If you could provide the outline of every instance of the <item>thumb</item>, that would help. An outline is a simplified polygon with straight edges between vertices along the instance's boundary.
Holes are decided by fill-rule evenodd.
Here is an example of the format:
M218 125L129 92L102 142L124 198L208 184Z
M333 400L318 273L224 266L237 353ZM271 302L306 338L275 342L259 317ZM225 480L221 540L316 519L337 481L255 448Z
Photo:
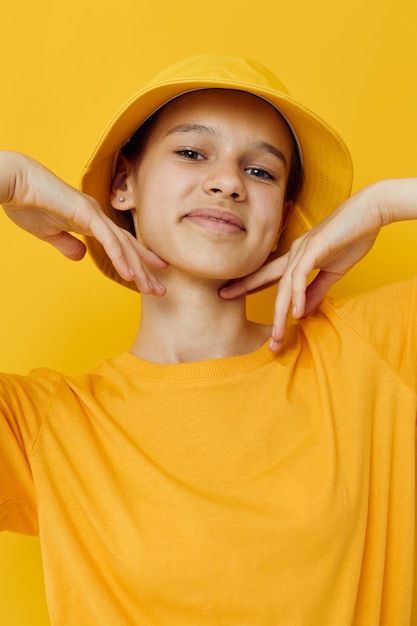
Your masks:
M302 313L302 317L308 316L320 303L325 295L332 285L336 283L341 277L340 275L332 272L321 270L309 285L306 290L306 302L304 310Z
M54 246L58 251L71 260L78 261L84 257L87 249L84 243L66 231L62 231L61 233L56 234L45 237L44 240Z

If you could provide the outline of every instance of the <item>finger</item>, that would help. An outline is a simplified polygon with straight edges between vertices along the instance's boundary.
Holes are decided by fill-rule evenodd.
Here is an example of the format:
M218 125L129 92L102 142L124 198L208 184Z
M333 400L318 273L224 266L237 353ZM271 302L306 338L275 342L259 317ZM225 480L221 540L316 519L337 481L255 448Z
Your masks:
M282 346L287 325L288 316L291 310L292 316L296 318L301 316L305 306L305 295L307 284L307 279L310 269L311 264L303 255L304 246L301 245L301 241L297 240L292 246L290 251L287 255L287 265L279 283L275 302L270 347L271 351L278 351Z
M169 265L154 253L144 248L131 233L122 230L119 234L121 244L121 248L124 259L129 268L130 277L127 280L134 280L138 288L143 293L160 296L165 294L165 287L151 271L147 268L146 263L150 261L155 268L164 269Z
M284 339L288 315L292 299L291 279L288 275L286 279L282 278L279 284L275 303L273 321L273 325L271 335L271 340L269 345L270 351L278 351L282 346Z
M140 291L145 294L151 294L157 296L163 296L166 292L166 288L153 273L148 270L145 265L138 264L137 269L132 270L133 278L139 290ZM135 267L134 263L130 264Z
M286 313L291 309L292 316L297 319L302 318L305 312L306 302L307 285L312 272L317 267L317 254L314 249L308 236L296 242L291 251L291 256L288 267L281 281L284 285L287 281L290 283L283 297ZM278 292L276 307L279 308L279 303L280 293Z
M331 272L321 271L307 287L308 273L306 269L302 270L298 268L288 272L288 276L283 277L280 283L275 304L273 328L271 334L270 349L275 352L279 350L283 345L287 323L288 315L291 309L292 316L295 318L303 318L309 315L320 303L330 287L340 278L340 275Z
M165 269L169 264L155 253L142 245L135 236L128 231L119 227L108 217L102 212L99 206L97 206L97 212L94 217L94 221L90 226L93 235L103 246L106 252L118 273L126 280L130 280L134 279L141 288L147 292L149 282L151 290L156 287L159 292L162 286L143 266L144 264L159 269Z
M52 245L60 252L69 259L77 261L81 260L85 256L86 250L86 245L81 241L66 231L46 237L43 239Z
M341 277L340 275L332 272L320 271L318 275L314 279L307 288L306 293L306 305L302 317L307 317L321 302L323 298L333 284L335 284Z
M164 269L169 266L169 263L160 257L154 252L141 246L139 249L138 253L143 262L147 264L146 265L160 269ZM136 243L138 241L135 239Z
M226 286L219 290L219 295L225 299L232 299L247 293L253 293L269 285L276 283L281 277L287 263L287 255L284 256L264 265L259 269L253 273Z
M296 265L295 268L291 270L290 279L291 283L290 287L291 295L288 294L288 301L286 301L287 311L291 308L292 315L294 318L298 318L302 317L304 312L306 299L306 293L308 277L313 266L304 259Z
M125 230L119 227L98 209L95 213L90 216L90 222L88 225L88 230L82 233L94 237L103 247L106 253L118 274L126 281L135 281L139 289L145 293L151 292L154 288L151 278L143 268L140 259L138 251L135 247L135 238Z

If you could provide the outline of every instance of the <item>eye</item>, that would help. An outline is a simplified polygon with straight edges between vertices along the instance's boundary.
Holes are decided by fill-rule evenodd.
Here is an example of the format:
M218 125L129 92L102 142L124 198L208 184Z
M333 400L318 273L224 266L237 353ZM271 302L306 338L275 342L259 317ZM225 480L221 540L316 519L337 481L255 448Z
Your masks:
M199 161L204 159L203 155L197 151L189 148L185 148L187 149L183 149L176 151L176 155L177 154L186 158L186 159Z
M257 177L258 178L265 180L275 180L275 177L269 172L261 168L253 167L248 167L244 170L248 175Z

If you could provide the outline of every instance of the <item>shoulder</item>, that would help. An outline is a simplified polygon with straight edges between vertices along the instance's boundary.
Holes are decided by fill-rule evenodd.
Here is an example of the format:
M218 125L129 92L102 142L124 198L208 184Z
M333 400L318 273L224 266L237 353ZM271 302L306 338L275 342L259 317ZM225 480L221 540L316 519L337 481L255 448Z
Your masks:
M416 321L417 303L417 277L415 277L340 300L326 297L313 318L305 327L306 334L315 327L320 329L322 340L337 337L338 344L350 345L350 350L354 345L354 353L356 360L372 354L381 361L385 362L406 384L415 388L417 384L417 325Z
M338 300L326 297L319 309L329 319L338 319L368 337L376 333L388 335L395 329L397 336L399 331L403 330L412 331L415 326L415 314L417 310L417 277L416 277L380 287L370 291Z
M0 373L0 402L5 401L19 403L25 402L25 398L33 404L40 402L43 404L53 393L58 383L60 376L58 373L51 370L36 370L27 375L23 375L4 373Z
M17 404L15 405L29 403L40 412L51 402L67 401L70 396L74 398L88 394L93 395L98 387L106 387L115 376L115 372L119 369L115 364L116 360L110 360L101 363L89 372L78 375L69 375L47 368L38 368L25 375L6 373L0 373L0 403Z

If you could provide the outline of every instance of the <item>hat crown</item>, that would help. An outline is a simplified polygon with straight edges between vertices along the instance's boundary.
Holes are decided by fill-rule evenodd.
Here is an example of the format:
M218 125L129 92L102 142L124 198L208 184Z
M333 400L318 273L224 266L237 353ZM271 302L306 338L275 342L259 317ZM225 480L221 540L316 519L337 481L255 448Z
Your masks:
M188 57L172 65L155 75L152 80L148 83L147 87L155 86L159 84L180 82L208 82L240 83L247 86L251 85L255 88L271 89L289 95L288 89L274 74L261 64L249 58L236 55L230 55L209 53Z

